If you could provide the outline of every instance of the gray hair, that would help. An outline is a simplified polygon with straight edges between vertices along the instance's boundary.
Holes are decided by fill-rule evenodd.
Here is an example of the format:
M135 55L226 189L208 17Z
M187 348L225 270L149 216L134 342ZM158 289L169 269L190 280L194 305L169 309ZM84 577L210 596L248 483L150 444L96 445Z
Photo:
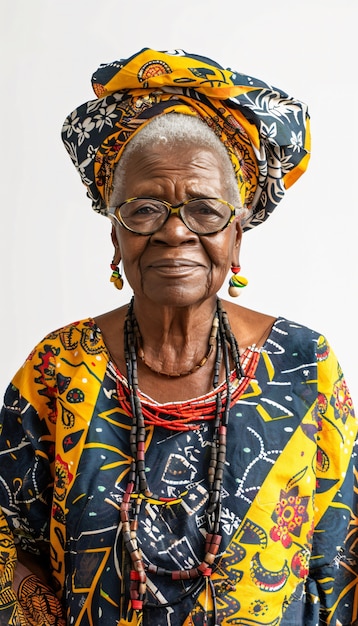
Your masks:
M228 200L238 208L242 208L236 177L232 163L228 153L222 142L203 120L195 116L172 112L154 118L149 122L127 143L119 162L120 166L116 168L113 180L113 189L111 199L112 207L119 200L123 189L127 165L132 155L137 152L150 146L163 144L174 145L183 144L190 146L208 147L215 151L220 158L224 175L224 180L229 196ZM243 209L245 220L248 216L248 211Z

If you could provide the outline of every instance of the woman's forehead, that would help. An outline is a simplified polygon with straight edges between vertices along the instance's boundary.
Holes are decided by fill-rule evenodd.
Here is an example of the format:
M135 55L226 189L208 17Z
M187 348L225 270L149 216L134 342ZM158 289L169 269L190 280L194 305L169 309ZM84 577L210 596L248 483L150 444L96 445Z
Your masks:
M214 149L204 146L178 146L174 149L165 145L149 147L131 154L124 168L119 175L119 179L115 176L114 194L117 190L127 194L134 189L144 189L149 186L157 187L176 186L188 186L199 189L202 194L202 187L209 187L214 196L221 195L225 189L225 178L220 158Z
M158 141L154 145L150 145L139 147L128 157L128 162L135 161L136 165L141 162L157 164L163 164L170 163L171 165L180 164L182 167L195 161L202 163L215 164L215 167L221 167L221 161L220 156L214 147L203 144L189 144L185 142L173 143Z

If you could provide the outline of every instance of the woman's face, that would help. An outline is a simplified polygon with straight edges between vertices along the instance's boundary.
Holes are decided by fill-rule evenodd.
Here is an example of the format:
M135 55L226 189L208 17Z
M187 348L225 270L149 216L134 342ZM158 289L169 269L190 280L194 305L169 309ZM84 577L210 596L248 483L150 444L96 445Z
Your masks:
M189 306L200 302L216 294L222 285L232 263L237 264L242 231L237 217L224 231L208 236L200 236L190 231L177 215L171 215L160 230L151 235L137 235L116 224L113 235L116 251L116 261L122 260L126 277L136 296L143 296L161 305L174 306ZM207 147L179 146L174 149L167 146L155 146L134 153L127 166L120 195L114 189L115 206L132 197L151 197L164 200L174 205L194 197L214 197L228 200L221 163L215 152Z

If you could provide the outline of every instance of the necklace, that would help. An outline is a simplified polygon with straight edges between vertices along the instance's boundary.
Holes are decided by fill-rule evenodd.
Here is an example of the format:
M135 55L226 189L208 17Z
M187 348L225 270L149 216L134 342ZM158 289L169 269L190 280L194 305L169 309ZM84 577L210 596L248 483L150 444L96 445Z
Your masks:
M185 370L184 372L176 372L170 373L159 370L153 367L146 361L144 353L142 337L140 331L138 324L135 318L133 319L135 336L137 344L137 355L147 367L153 372L159 375L171 378L184 377L194 373L196 371L205 365L213 351L216 340L218 329L218 315L216 311L213 321L211 332L209 337L207 353L200 361L189 370Z
M120 516L122 527L123 542L129 554L131 563L130 580L130 596L132 608L141 614L144 603L147 608L169 606L165 604L153 605L145 601L146 593L146 572L169 577L174 581L185 581L192 580L193 584L183 593L179 595L177 603L204 585L211 588L215 615L216 609L214 585L210 579L215 559L220 547L221 539L220 529L222 486L226 455L226 439L231 397L230 374L230 353L235 365L236 373L240 381L244 376L240 363L238 345L230 327L227 316L218 298L216 311L217 329L215 336L216 344L216 354L213 381L214 388L218 387L220 367L222 360L225 368L226 388L226 400L223 404L221 393L217 393L211 450L211 456L208 469L208 505L206 511L206 524L205 555L199 566L178 570L165 570L150 562L145 564L137 539L138 520L142 502L146 500L158 505L166 505L180 503L180 498L164 498L152 493L147 483L145 468L145 442L146 436L143 412L138 394L138 384L136 351L138 327L133 311L134 299L132 298L128 308L124 329L124 345L128 384L132 414L132 423L130 435L130 443L132 458L127 487L120 506Z

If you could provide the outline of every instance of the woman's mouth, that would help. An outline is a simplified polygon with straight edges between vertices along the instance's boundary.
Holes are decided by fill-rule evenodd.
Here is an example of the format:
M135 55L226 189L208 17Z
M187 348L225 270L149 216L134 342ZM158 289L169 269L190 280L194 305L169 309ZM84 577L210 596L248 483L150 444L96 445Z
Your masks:
M165 268L169 267L170 268L191 267L195 267L199 265L197 262L191 259L181 258L171 258L163 259L164 258L152 262L148 265L151 267L158 268Z
M148 264L147 269L153 269L159 273L168 275L172 275L176 276L194 272L198 269L202 269L203 265L200 263L191 259L182 258L178 259L179 258L173 259L159 259Z

